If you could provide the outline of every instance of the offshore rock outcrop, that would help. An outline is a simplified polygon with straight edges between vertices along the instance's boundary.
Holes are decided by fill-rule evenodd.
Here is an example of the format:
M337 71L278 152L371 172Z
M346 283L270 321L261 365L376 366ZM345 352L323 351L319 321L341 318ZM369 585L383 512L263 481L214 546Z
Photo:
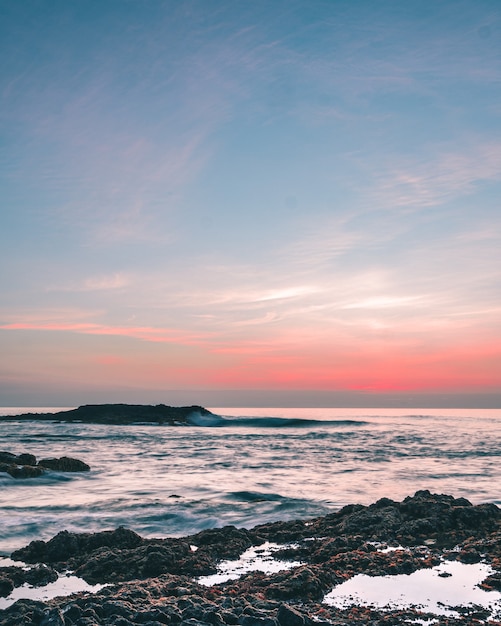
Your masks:
M7 416L0 416L0 421L10 421L14 420L31 421L36 420L112 424L128 424L140 422L147 422L168 425L180 425L189 423L190 416L194 415L211 416L215 414L200 406L191 406L173 407L162 404L158 405L103 404L83 405L78 408L54 413L29 413Z
M70 472L75 472L90 471L90 466L81 460L64 456L59 458L50 458L42 459L38 462L38 466L55 471Z
M285 626L402 624L418 619L434 619L435 624L500 624L489 620L489 610L474 606L455 617L432 616L415 609L382 611L360 606L339 609L322 603L323 596L336 585L360 573L372 575L408 573L438 565L444 558L470 563L485 559L495 572L482 583L483 589L499 589L501 577L501 510L494 505L473 506L466 499L420 491L400 502L383 499L370 506L352 505L324 517L260 525L250 530L228 527L203 531L185 538L145 539L125 528L92 534L61 532L49 541L35 541L12 554L13 558L61 572L72 570L89 583L106 583L110 585L93 594L84 594L52 600L46 603L21 600L0 613L0 626L17 626L22 624L72 626L108 625L118 626L176 624L183 626ZM274 554L276 558L297 561L299 566L274 573L251 572L237 579L209 587L196 583L198 575L215 573L221 559L237 559L246 548L260 545L265 541L284 543L283 549ZM19 584L11 569L0 567L0 589ZM389 551L378 549L382 545L396 547Z
M38 463L36 457L31 454L25 453L18 455L8 452L2 451L0 454L0 472L4 472L15 478L22 479L31 478L35 478L44 474L47 470L51 470L65 472L75 472L90 471L90 466L81 460L70 457L66 457L41 459Z

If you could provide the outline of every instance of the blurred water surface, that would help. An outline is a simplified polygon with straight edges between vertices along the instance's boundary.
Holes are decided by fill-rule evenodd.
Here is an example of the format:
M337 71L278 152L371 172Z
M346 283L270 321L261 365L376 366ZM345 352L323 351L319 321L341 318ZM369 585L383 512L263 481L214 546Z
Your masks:
M466 497L474 503L491 502L501 505L501 410L285 409L212 408L221 417L204 421L194 414L191 425L177 427L142 424L119 426L74 423L9 421L0 423L0 449L15 453L30 452L39 458L65 455L82 459L92 467L90 473L68 474L53 472L36 479L16 480L0 472L0 555L5 555L35 539L48 539L63 529L81 532L116 528L122 524L145 536L181 536L211 527L229 524L248 527L267 521L311 517L333 511L348 503L368 504L384 496L399 500L420 489ZM0 413L5 415L43 409L4 409Z

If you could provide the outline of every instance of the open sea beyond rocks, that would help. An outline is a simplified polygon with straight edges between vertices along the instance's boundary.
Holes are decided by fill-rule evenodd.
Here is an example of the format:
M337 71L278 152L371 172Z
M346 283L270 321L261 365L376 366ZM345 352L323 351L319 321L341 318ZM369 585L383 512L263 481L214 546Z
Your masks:
M80 459L92 467L90 472L65 474L56 471L29 480L17 480L0 472L0 555L7 555L34 539L49 539L61 530L93 532L125 526L146 537L184 536L204 529L229 525L250 528L260 523L324 515L351 503L369 504L384 496L398 500L421 489L467 498L474 504L488 502L501 505L501 410L294 409L210 408L218 417L193 414L189 425L173 426L142 423L122 425L67 423L55 421L0 422L0 449L16 454L31 453L38 458L68 456ZM62 411L58 408L0 408L0 415Z

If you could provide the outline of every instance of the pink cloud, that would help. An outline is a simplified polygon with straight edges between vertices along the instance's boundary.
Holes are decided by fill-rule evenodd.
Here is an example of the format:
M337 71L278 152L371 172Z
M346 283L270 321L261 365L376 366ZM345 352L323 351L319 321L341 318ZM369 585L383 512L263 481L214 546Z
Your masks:
M30 330L64 332L71 332L95 335L120 336L132 338L150 342L169 343L182 343L186 345L196 345L208 336L201 333L197 334L184 332L177 330L149 327L118 327L89 323L62 323L58 322L48 323L20 322L0 325L0 329L9 330Z
M289 332L277 332L270 338L240 339L224 334L192 333L180 330L144 326L130 327L116 327L93 323L19 322L1 325L1 329L15 331L32 330L102 336L122 337L162 344L175 344L175 349L151 351L136 345L121 344L118 355L107 346L100 355L95 353L73 360L75 355L63 351L53 368L57 375L66 375L71 368L78 379L94 379L98 375L100 384L112 380L136 387L174 388L275 389L342 390L376 392L421 391L484 391L501 389L501 339L487 335L461 338L457 333L442 333L440 342L430 337L426 333L421 336L392 335L356 336L320 332L316 335L297 328Z

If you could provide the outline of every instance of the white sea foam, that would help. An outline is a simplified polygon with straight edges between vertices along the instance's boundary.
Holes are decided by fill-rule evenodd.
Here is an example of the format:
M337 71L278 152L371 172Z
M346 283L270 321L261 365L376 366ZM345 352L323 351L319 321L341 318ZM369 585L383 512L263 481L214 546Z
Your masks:
M225 420L218 415L212 414L203 414L199 412L193 412L188 415L187 420L188 423L194 426L208 427L224 425Z

